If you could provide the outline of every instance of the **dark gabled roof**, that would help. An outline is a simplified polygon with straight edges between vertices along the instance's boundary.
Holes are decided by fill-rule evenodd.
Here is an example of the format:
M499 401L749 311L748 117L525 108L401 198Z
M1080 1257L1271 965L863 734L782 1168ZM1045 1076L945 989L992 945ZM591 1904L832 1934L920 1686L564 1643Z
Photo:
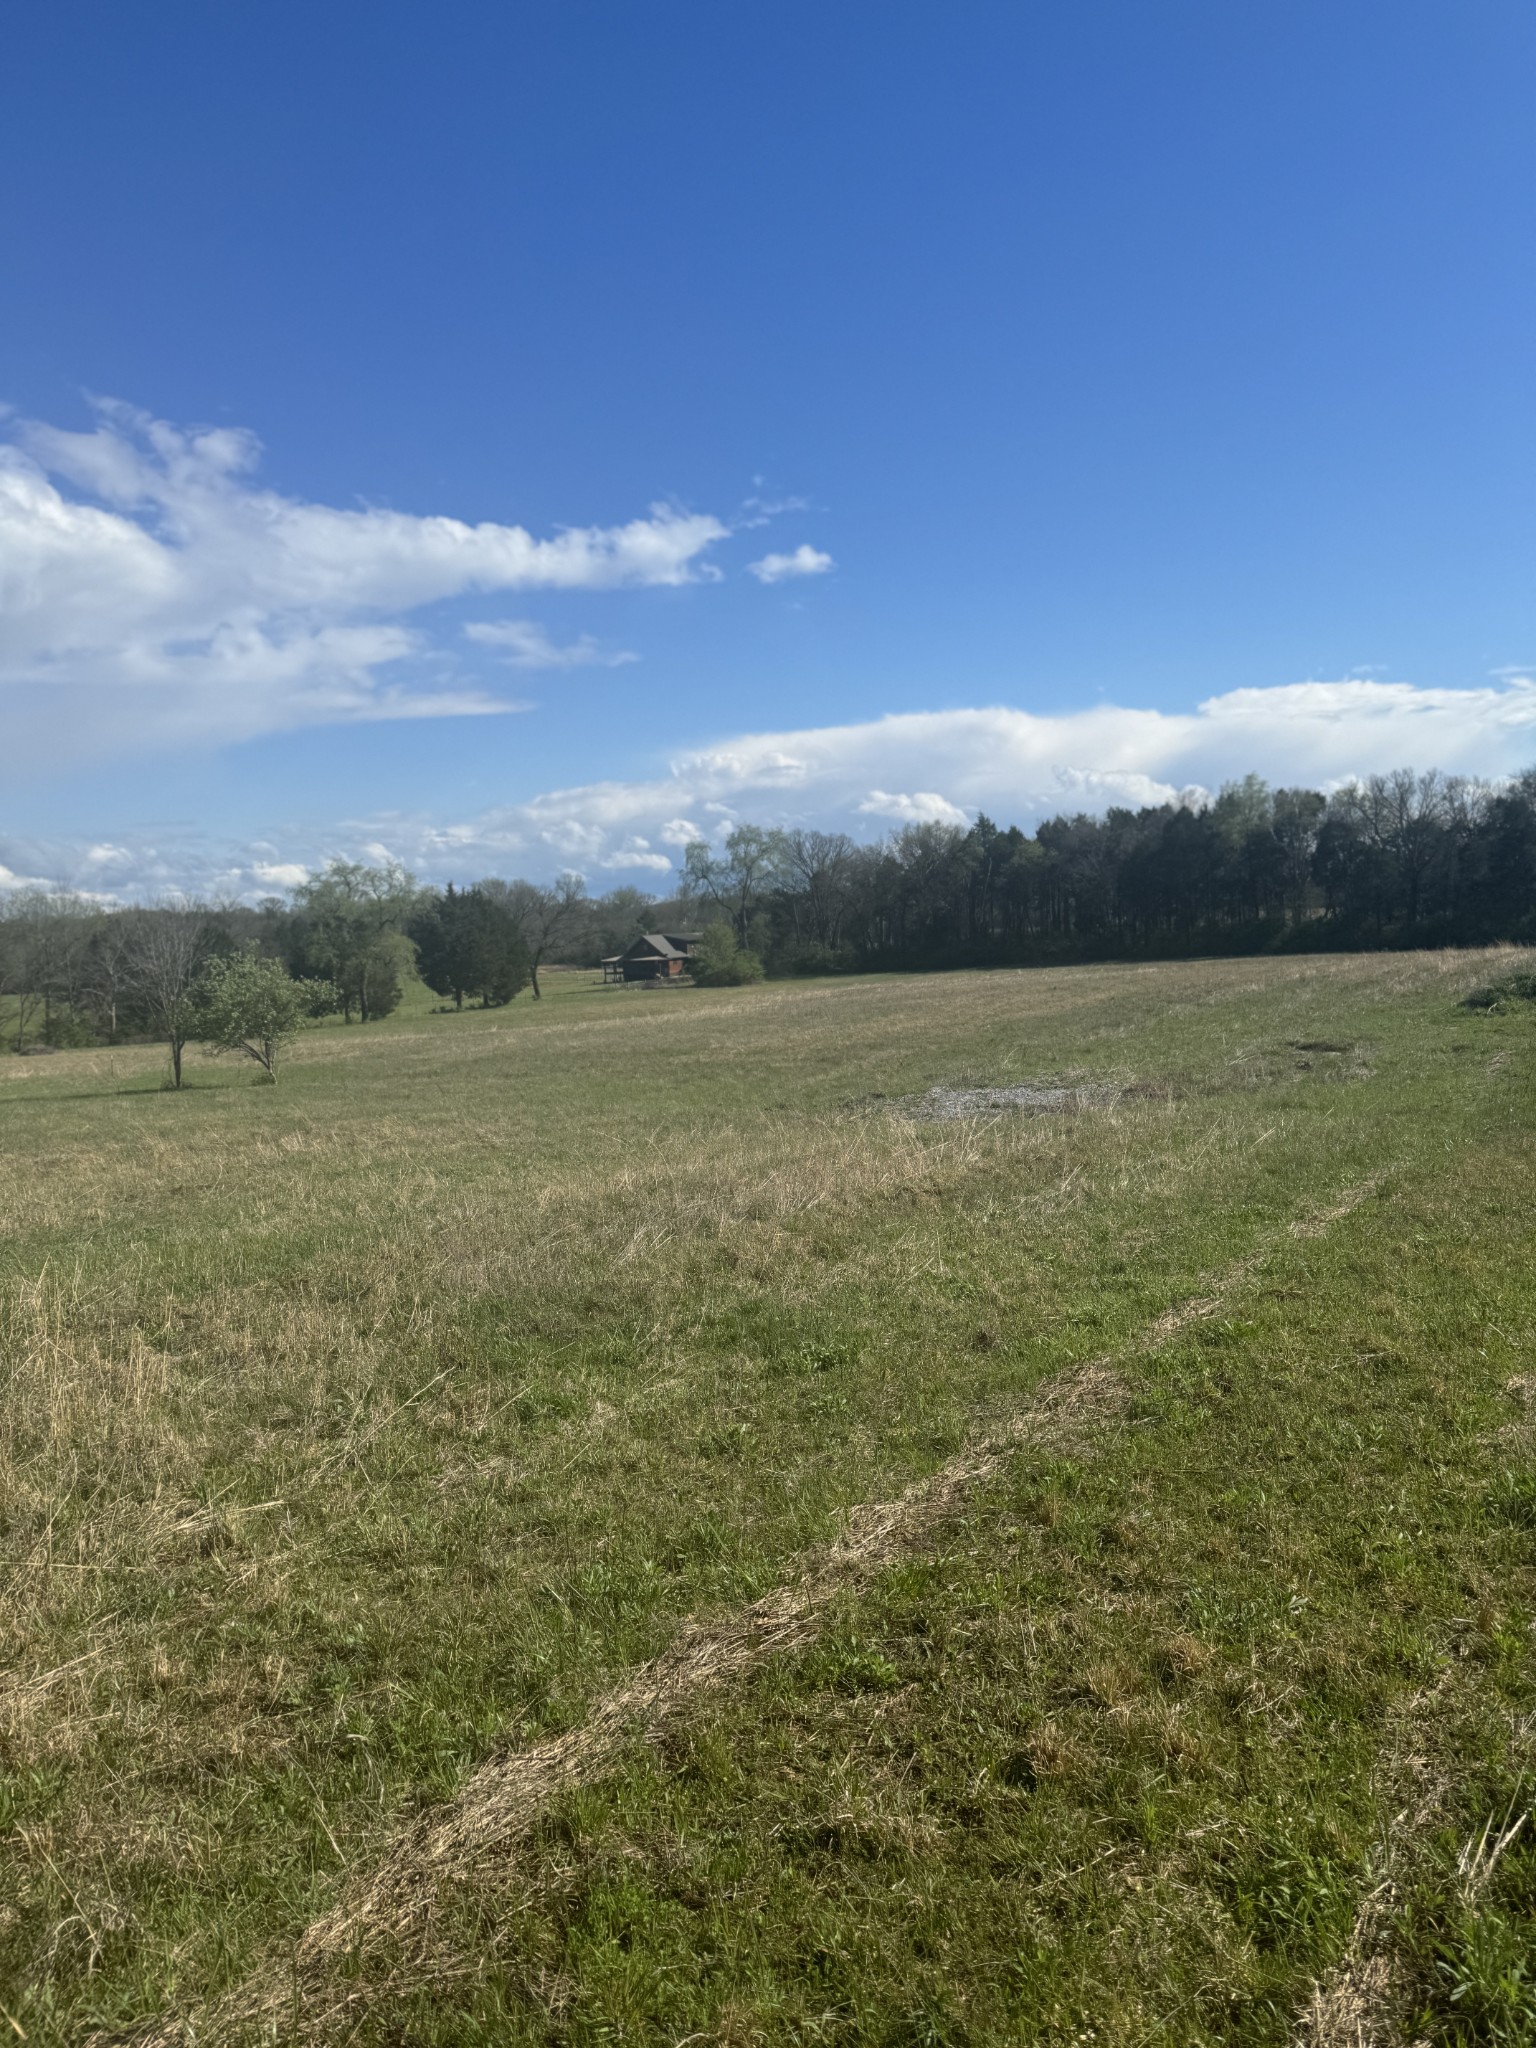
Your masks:
M622 957L627 958L638 957L642 948L660 957L666 958L681 957L682 949L674 945L663 933L645 933L633 941Z
M698 932L672 932L665 935L673 947L681 951L700 943L703 935Z

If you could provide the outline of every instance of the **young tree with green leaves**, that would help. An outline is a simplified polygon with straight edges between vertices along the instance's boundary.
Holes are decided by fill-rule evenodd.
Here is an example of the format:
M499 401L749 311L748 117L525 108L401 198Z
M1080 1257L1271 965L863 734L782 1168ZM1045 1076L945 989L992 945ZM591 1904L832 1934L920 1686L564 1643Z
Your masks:
M762 980L765 966L757 954L739 945L733 926L723 917L708 925L691 964L692 979L704 986L719 987L744 985Z
M414 967L414 951L404 933L420 898L415 878L394 862L379 868L337 860L295 891L296 966L333 982L340 993L342 1013L349 1024L355 1011L363 1024L390 1013L398 1004L406 980Z
M681 879L684 898L712 903L730 920L739 942L745 945L755 910L773 882L775 867L782 854L779 833L746 823L733 828L721 853L714 852L704 840L693 841L686 847Z
M211 1053L237 1052L252 1058L275 1084L277 1058L292 1044L306 1023L341 1007L335 984L319 979L293 979L282 962L246 952L209 962L196 989L196 1023L198 1034Z

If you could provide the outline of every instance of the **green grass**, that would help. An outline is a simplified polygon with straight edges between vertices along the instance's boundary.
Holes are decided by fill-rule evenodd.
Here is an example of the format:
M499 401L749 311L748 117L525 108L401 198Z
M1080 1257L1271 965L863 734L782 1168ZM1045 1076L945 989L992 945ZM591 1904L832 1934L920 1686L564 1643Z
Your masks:
M1522 1829L1485 1877L1456 1869L1467 1843L1529 1805L1536 1508L1531 1016L1459 1008L1520 956L1436 954L782 984L747 991L611 991L556 975L545 1003L439 1017L423 994L384 1026L314 1031L271 1089L234 1063L195 1061L178 1097L150 1048L0 1059L0 1534L7 1582L0 1698L0 2005L30 2042L69 2042L203 2004L291 1949L306 1923L489 1754L568 1729L691 1616L726 1615L778 1584L862 1502L892 1498L1084 1359L1123 1351L1129 1405L1051 1453L1018 1452L963 1508L838 1605L804 1647L696 1704L436 1902L430 1943L366 1950L340 1969L353 2003L334 2027L299 2000L276 2030L362 2041L1288 2042L1378 1887L1375 1998L1414 2040L1536 2042L1536 1845ZM892 1104L933 1084L1065 1078L1117 1084L1116 1102L1078 1114L925 1125ZM1217 1309L1145 1355L1137 1333L1244 1259ZM1318 1237L1287 1228L1368 1180L1376 1191Z

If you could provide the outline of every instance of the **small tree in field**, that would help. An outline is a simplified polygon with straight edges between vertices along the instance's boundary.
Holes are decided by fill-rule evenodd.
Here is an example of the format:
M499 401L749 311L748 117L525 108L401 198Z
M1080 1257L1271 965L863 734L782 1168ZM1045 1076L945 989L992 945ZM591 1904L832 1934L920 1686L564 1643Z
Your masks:
M197 991L214 936L207 918L199 908L168 907L127 912L128 926L127 985L140 1018L169 1048L174 1089L183 1086L183 1053L186 1043L196 1035Z
M757 954L739 946L734 928L722 917L707 927L691 964L692 978L701 985L718 987L743 985L761 980L764 974L763 962Z
M293 979L281 962L246 953L210 962L198 988L198 1032L210 1053L239 1052L255 1060L275 1084L278 1056L291 1045L307 1021L340 1008L339 994L331 982Z

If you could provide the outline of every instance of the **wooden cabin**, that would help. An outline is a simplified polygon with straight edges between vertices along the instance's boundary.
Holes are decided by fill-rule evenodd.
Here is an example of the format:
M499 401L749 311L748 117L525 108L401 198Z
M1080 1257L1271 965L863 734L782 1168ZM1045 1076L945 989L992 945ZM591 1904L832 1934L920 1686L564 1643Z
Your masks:
M639 935L623 953L604 958L601 963L605 983L654 982L678 979L686 973L703 936L698 933L652 933Z

